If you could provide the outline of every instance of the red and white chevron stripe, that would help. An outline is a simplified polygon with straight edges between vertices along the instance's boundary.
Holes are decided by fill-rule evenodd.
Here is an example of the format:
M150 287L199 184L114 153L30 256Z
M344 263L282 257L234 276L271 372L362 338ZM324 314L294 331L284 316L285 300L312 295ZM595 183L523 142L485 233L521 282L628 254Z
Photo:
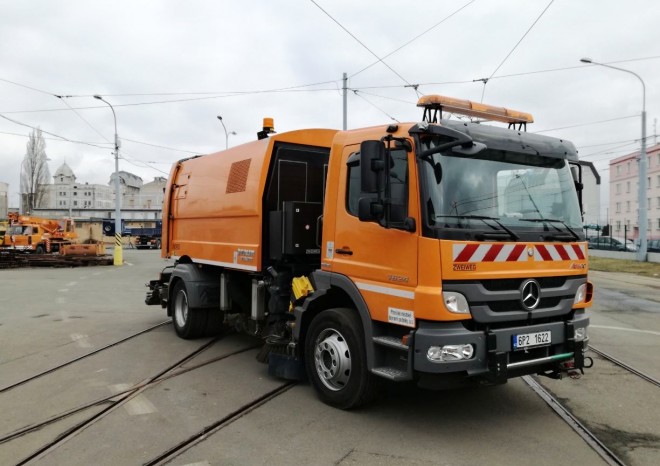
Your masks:
M527 249L531 247L533 260L542 261L584 260L586 256L583 245L573 244L528 245L526 244L485 244L469 243L471 244L455 244L452 246L453 258L453 262L459 263L490 262L505 262L528 261L528 256Z
M583 245L573 244L551 244L547 245L534 245L534 260L539 261L554 261L577 260L584 260L586 256L584 252Z

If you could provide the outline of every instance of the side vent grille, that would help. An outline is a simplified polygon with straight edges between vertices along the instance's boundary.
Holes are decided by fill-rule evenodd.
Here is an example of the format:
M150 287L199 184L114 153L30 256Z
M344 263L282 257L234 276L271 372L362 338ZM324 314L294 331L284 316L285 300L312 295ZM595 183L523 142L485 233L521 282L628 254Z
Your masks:
M246 190L246 186L251 159L247 159L245 160L239 161L232 163L229 174L226 191L227 194L232 193L244 192Z

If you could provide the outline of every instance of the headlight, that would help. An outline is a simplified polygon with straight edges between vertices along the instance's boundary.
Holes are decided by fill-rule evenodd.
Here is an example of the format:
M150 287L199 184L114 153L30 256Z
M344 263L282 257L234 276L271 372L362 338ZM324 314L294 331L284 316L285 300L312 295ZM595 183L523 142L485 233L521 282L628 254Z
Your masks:
M473 358L474 354L474 347L470 344L461 344L458 345L430 346L427 352L427 359L432 362L441 362L467 360Z
M449 292L443 292L443 297L445 306L450 312L460 314L469 314L470 312L468 303L466 298L461 293L448 291Z
M585 283L581 285L580 285L576 293L574 300L574 305L580 304L580 303L584 302L586 295L587 288L587 284Z

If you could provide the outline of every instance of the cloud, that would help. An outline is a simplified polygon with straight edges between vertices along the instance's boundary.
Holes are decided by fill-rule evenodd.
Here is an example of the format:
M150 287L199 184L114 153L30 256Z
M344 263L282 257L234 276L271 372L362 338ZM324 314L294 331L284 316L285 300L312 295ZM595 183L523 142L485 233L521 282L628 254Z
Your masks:
M37 0L4 4L0 24L0 78L46 92L40 92L0 80L0 113L67 138L107 146L115 134L111 110L90 96L102 93L115 107L123 157L120 168L147 179L169 172L170 163L192 154L133 143L128 139L200 153L223 149L226 137L215 115L223 115L233 145L253 140L264 116L274 117L278 132L309 127L342 127L341 75L352 75L377 61L371 52L383 57L440 22L469 1L403 3L391 0L316 0L319 5L352 34L354 38L312 3L293 0L241 2L108 0L55 2ZM484 84L472 80L490 76L546 6L547 2L477 1L385 60L402 78L381 62L350 78L349 85L363 93L349 95L349 127L389 123L389 115L405 122L421 119L414 90L404 84L421 84L419 91L480 100ZM556 0L497 72L497 76L577 66L582 55L608 61L657 56L659 4L641 1L587 0L579 2ZM640 85L629 75L587 65L578 69L491 79L486 86L485 102L532 112L537 121L530 130L550 129L640 113ZM51 173L66 159L82 182L106 184L114 167L110 149L48 140ZM0 181L10 183L10 193L18 191L19 170L29 130L0 118ZM630 119L546 133L573 140L578 148L608 141L631 140L639 136L639 120ZM659 113L660 59L621 64L645 77L650 126ZM143 104L152 101L207 97L203 92L217 92L217 98L165 104ZM327 81L331 83L289 92L253 92ZM80 116L49 93L76 96L66 101ZM599 168L607 168L607 157L596 161ZM147 95L184 92L190 95Z

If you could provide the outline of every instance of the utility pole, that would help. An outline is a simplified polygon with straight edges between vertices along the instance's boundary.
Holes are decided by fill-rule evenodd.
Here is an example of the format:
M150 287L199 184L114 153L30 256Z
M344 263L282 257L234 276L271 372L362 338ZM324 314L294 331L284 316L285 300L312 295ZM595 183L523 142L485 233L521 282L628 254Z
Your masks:
M123 265L123 259L121 217L121 198L119 172L119 167L118 163L119 155L119 150L120 144L117 132L117 123L115 110L111 104L98 95L94 95L93 97L107 104L111 109L113 114L115 131L114 138L115 171L115 232L114 263L115 266L119 266Z
M347 130L347 78L347 73L343 73L343 126L343 130Z

